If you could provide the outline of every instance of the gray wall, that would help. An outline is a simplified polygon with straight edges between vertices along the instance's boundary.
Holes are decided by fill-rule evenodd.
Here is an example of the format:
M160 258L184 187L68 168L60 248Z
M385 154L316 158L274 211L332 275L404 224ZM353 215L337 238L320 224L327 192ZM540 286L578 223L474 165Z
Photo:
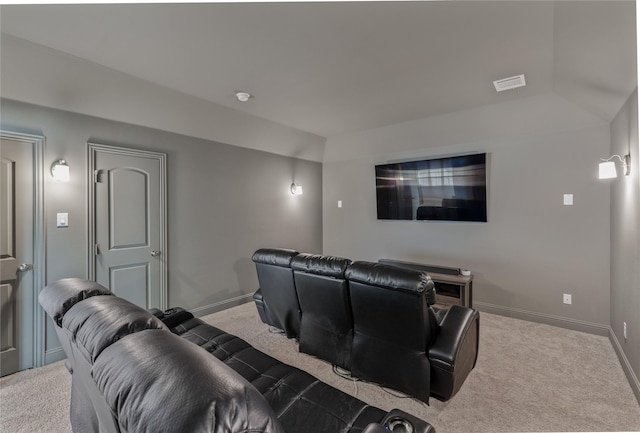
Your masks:
M324 148L324 138L299 130L178 92L88 61L5 34L0 34L0 50L2 54L0 92L3 98L94 116L100 118L124 122L224 143L296 157L307 160L321 161Z
M482 310L608 335L609 317L609 185L597 180L597 162L609 152L609 125L553 95L546 98L535 98L415 121L327 140L327 160L323 167L324 253L373 261L383 257L471 269L474 276L474 304ZM488 223L419 222L413 221L377 221L374 165L388 161L452 155L467 152L489 152L488 187ZM564 193L574 194L574 206L563 206ZM359 157L356 150L367 146L374 151L372 155ZM563 293L573 294L573 305L563 305ZM337 208L337 200L342 200L343 208Z
M66 277L87 277L87 185L86 149L88 141L168 153L168 243L169 305L193 309L202 314L233 305L246 299L257 289L257 278L250 257L254 250L261 247L287 247L310 252L322 252L322 171L320 163L307 161L185 136L1 99L2 130L39 134L46 136L45 168L58 158L67 159L71 169L71 182L67 184L54 183L49 176L45 176L45 190L47 283ZM54 216L58 212L69 212L69 229L56 229ZM50 360L58 344L52 329L48 327L46 351ZM293 197L288 189L293 179L304 186L304 195Z
M634 390L640 401L640 383L637 378L640 373L640 315L637 310L640 305L640 169L638 134L638 107L637 89L611 124L611 154L631 154L631 174L625 177L621 176L610 182L611 186L611 327L615 335L614 346L618 351L623 366L631 382L636 384ZM623 322L627 323L627 340L623 336Z

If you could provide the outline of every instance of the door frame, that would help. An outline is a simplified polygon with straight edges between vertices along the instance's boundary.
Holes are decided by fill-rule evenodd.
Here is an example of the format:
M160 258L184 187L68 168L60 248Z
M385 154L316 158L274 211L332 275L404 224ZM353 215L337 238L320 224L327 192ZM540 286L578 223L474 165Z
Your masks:
M95 159L97 152L114 154L124 156L140 157L154 159L159 162L160 174L160 232L159 247L164 259L160 261L160 309L166 309L168 301L167 261L168 257L167 242L167 197L166 174L166 154L158 152L88 142L87 160L88 174L88 209L87 223L88 229L88 267L87 274L89 280L96 280L96 240L95 223L96 219L95 208L95 188L96 174Z
M0 130L0 137L4 139L13 140L25 145L31 146L33 158L33 241L33 286L30 290L30 297L32 305L20 307L18 311L31 310L33 318L32 332L27 335L22 332L20 336L20 359L19 366L20 370L43 366L45 362L45 349L46 319L44 310L39 306L38 295L45 285L46 271L46 260L45 256L46 246L44 192L44 160L45 136L28 134L4 130ZM20 314L18 323L27 319ZM20 324L21 330L26 328Z

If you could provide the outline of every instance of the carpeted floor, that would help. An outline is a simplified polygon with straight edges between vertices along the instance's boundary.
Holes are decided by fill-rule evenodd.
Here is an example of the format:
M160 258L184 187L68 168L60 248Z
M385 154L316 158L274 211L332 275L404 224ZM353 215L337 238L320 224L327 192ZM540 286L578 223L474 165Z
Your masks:
M439 433L474 432L554 432L579 431L602 432L640 431L640 406L634 396L610 343L607 338L485 313L481 313L480 352L478 363L457 395L447 403L432 399L429 406L410 398L397 397L397 392L384 390L375 384L349 381L334 374L330 364L297 352L297 343L275 332L260 321L253 304L249 303L204 317L205 321L246 340L257 348L285 362L305 370L324 381L373 405L385 409L400 408L432 423ZM18 433L67 433L71 431L68 421L69 381L63 362L0 379L0 431Z
M64 365L64 360L40 368L23 371L0 379L0 432L7 433L71 433L69 418L69 404L71 392L71 378Z

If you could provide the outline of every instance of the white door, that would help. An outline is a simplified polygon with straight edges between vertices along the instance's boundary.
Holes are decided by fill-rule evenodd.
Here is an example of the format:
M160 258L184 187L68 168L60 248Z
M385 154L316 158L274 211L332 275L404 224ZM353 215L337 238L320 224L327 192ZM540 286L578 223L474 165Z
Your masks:
M42 210L38 201L41 195L41 176L34 176L41 160L41 154L43 141L43 137L22 136L1 132L0 137L0 377L21 370L40 365L44 350L41 346L43 324L42 319L35 309L37 284L42 284L43 268L43 255L36 252L34 246L36 241L43 242L40 235Z
M92 258L95 280L118 295L144 308L166 308L166 249L165 166L166 156L162 154L93 144L89 144L90 168L93 175L93 238Z

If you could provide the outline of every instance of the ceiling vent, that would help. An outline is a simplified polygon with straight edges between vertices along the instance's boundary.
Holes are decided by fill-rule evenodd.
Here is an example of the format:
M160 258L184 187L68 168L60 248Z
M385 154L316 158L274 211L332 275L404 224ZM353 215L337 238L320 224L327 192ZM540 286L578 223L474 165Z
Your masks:
M506 78L494 81L493 82L497 92L500 92L506 90L522 87L526 85L524 74Z

